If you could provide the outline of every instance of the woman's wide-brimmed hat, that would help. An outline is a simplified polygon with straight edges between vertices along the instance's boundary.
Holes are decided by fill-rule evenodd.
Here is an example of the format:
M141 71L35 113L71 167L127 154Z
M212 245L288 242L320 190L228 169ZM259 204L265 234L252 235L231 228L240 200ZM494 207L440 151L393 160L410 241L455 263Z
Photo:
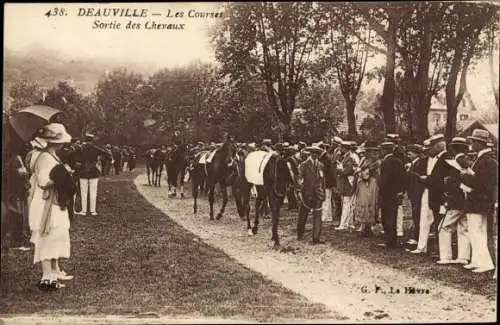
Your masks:
M40 131L38 137L49 143L70 143L72 138L69 132L68 134L63 124L58 123L52 123L43 127Z

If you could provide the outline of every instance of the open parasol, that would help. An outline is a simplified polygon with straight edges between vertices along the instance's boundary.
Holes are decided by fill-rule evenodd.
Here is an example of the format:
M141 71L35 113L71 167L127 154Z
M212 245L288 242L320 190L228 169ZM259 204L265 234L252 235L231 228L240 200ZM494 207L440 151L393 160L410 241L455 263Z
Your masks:
M9 120L9 122L13 129L19 136L22 140L27 142L32 139L35 133L41 128L48 124L55 115L61 112L60 110L47 106L43 105L34 105L23 109L15 113Z

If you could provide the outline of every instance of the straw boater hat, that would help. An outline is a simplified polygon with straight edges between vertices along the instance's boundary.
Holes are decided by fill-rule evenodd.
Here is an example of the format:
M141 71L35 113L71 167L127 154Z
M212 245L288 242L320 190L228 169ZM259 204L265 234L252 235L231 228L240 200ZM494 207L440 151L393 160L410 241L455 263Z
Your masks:
M262 142L263 145L268 145L272 144L272 140L270 139L263 139Z
M394 142L384 141L386 142L382 142L379 146L380 149L389 149L391 150L395 148L395 144Z
M354 141L342 141L342 146L348 149L356 149L357 147L357 143Z
M474 129L471 136L468 136L468 139L473 141L477 141L486 144L489 142L489 135L488 131L480 129Z
M425 151L429 150L429 149L431 145L431 143L429 139L427 139L423 141L423 151Z
M67 132L63 124L56 123L51 123L42 128L38 137L48 143L71 143L71 136Z
M368 140L362 144L364 150L367 151L377 151L378 149L378 145L376 141Z
M314 144L308 147L306 147L306 150L310 153L316 153L321 154L323 151L324 150L317 145L318 144Z
M387 142L392 142L396 143L400 141L401 139L399 134L391 133L386 135L385 140Z
M411 144L407 146L406 149L407 152L412 152L417 154L421 154L422 153L424 149L423 146L422 146L418 144Z
M452 149L453 148L460 150L467 150L469 146L466 139L462 137L454 137L448 144L448 148Z
M443 134L436 134L427 139L429 140L429 146L432 146L437 143L445 141L445 138Z

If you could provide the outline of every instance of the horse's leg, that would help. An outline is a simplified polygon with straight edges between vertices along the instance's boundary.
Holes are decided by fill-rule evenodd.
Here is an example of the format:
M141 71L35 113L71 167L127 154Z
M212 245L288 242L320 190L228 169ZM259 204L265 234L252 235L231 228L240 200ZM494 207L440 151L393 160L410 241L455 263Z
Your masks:
M209 212L210 220L214 220L213 212L214 196L214 191L215 185L213 181L209 180L207 186L208 186L209 194L208 192L209 200L209 205L210 209Z
M276 249L280 247L279 235L278 234L278 229L280 214L280 198L275 195L271 192L268 196L268 199L270 206L272 217L272 239L274 242L274 248Z
M234 198L238 213L238 214L241 220L244 217L242 203L243 199L242 194L242 188L239 188L242 186L236 182L235 182L232 187L232 194Z
M259 219L261 211L261 207L263 203L264 195L263 197L264 192L264 188L260 187L257 187L257 196L255 202L255 217L254 224L252 230L252 234L257 234L258 230Z
M223 200L221 209L218 215L217 216L217 220L221 219L225 210L225 208L228 202L227 188L225 183L226 182L222 181L218 184L220 184L220 188L222 193Z
M161 177L163 170L163 166L161 163L159 167L158 178L158 187L161 187Z
M181 198L184 198L184 180L186 173L186 166L183 166L180 171L180 181L179 179L180 187L180 194Z
M147 173L148 181L148 185L152 186L151 185L150 172L150 167L149 162L146 167L147 167Z
M194 202L193 206L194 214L198 213L197 212L197 205L198 187L199 178L198 175L196 173L195 169L193 169L193 174L191 175L192 185L192 194Z

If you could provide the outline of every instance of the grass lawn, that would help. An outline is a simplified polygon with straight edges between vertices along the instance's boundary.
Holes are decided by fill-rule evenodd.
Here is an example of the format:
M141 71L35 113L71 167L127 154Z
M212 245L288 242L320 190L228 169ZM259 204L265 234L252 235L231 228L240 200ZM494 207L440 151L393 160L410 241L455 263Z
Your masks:
M62 267L70 274L75 275L75 279L67 282L67 287L56 292L45 293L38 290L36 284L40 277L40 265L32 265L33 251L25 252L2 250L1 259L0 314L41 314L92 315L107 314L134 315L148 313L177 316L210 316L229 317L269 321L280 319L303 318L316 319L320 318L341 319L321 305L310 303L303 297L271 281L241 265L222 252L202 243L196 237L173 222L160 211L149 204L136 190L132 182L138 172L102 179L99 185L98 216L77 216L72 226L72 258L62 262Z

